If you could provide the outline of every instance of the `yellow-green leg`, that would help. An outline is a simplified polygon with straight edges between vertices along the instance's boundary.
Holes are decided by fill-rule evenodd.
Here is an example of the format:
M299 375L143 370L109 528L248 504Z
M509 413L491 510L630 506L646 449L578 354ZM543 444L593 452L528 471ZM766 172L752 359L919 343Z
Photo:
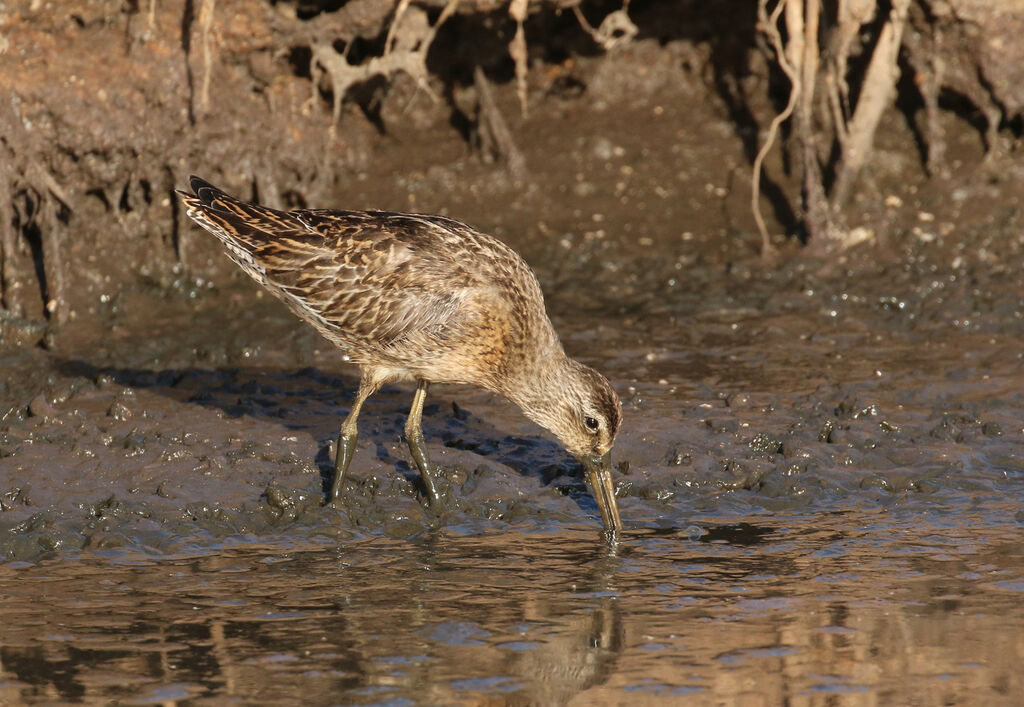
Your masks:
M368 374L363 374L357 395L352 407L341 428L337 444L335 464L335 474L330 494L329 502L334 502L339 498L343 478L355 453L358 439L357 426L357 419L362 406L366 399L380 388L382 381Z
M421 420L428 384L425 380L420 380L417 387L405 427L406 440L413 460L419 469L425 486L430 504L434 507L440 500L440 495L433 477L426 449L425 441L421 426Z

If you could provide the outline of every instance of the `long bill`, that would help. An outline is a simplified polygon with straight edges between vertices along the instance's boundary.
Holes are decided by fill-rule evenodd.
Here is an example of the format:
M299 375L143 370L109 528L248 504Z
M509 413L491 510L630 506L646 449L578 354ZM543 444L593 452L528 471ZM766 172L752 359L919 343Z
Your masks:
M586 470L586 475L599 509L606 531L618 531L623 527L616 501L615 492L611 474L611 461L610 451L601 456L588 456L580 459Z

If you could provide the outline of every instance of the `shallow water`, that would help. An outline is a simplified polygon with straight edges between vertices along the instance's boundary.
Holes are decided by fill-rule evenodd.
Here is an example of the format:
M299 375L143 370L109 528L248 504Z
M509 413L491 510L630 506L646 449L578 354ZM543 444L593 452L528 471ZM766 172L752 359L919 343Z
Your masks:
M630 531L616 544L606 545L593 528L573 527L550 532L515 529L467 535L441 530L411 540L365 539L327 549L278 545L211 548L186 557L155 558L124 553L78 561L4 566L3 698L12 701L116 700L123 704L222 701L325 704L591 703L912 704L1012 704L1024 688L1019 668L1024 630L1024 564L1011 505L980 507L970 502L923 512L854 510L716 524L694 516L679 530Z

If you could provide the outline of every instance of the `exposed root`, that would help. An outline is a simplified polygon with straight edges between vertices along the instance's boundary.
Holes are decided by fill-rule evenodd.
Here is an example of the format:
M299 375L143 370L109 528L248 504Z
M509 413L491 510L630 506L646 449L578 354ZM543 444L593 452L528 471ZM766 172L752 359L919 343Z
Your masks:
M481 68L477 67L474 73L474 83L478 96L477 135L480 149L484 156L501 161L505 166L513 181L519 183L525 181L527 174L526 162L524 156L515 143L511 133L494 99L488 82Z
M837 25L833 32L826 76L826 92L834 130L841 149L845 146L848 132L848 122L851 114L850 91L847 78L849 56L860 33L861 27L873 21L877 10L877 0L839 0Z
M39 214L39 227L44 255L43 262L49 298L44 305L49 318L59 324L66 322L69 309L66 295L67 285L64 248L60 236L61 232L56 205L52 199L41 198L38 206Z
M456 10L459 0L449 0L435 24L431 27L425 11L410 4L407 0L402 0L397 8L395 18L389 31L383 56L371 58L359 65L351 65L347 59L348 44L345 53L338 53L329 41L314 42L311 46L310 72L313 79L313 98L315 102L320 79L325 72L330 79L333 96L331 135L335 135L345 96L352 86L378 76L389 78L397 72L405 72L436 101L436 96L428 84L429 74L426 64L427 54L439 28Z
M72 200L65 189L59 185L54 177L37 162L31 162L29 168L29 173L32 179L37 180L61 202L67 208L71 210Z
M580 9L579 5L573 5L573 10L578 21L585 31L600 45L607 51L611 50L621 44L627 44L635 38L639 30L628 14L629 0L625 0L622 8L607 15L596 29L588 22Z
M802 180L804 219L809 242L819 244L832 237L833 229L832 216L826 196L818 150L819 132L815 124L813 110L820 62L818 38L821 9L821 0L805 0L802 4L794 0L787 0L786 19L789 41L790 62L801 72L800 93L794 115L795 131Z
M800 77L786 56L782 38L777 25L786 0L780 0L769 15L767 11L767 0L759 0L758 8L760 29L767 35L775 52L777 61L791 83L790 93L787 105L771 122L766 139L755 158L752 169L751 210L762 240L761 255L765 260L774 257L776 251L770 240L765 222L760 210L760 187L762 167L764 160L774 144L781 126L794 112L800 92Z
M509 15L517 24L516 32L509 46L509 53L515 64L516 87L522 113L526 115L528 111L527 96L528 54L523 23L527 14L528 0L511 0L509 8Z
M16 235L12 221L13 207L11 196L12 186L6 166L0 164L0 306L18 317L24 316L24 309L16 293L20 280L15 261ZM10 164L11 156L8 150L3 149L5 163Z
M818 143L819 136L814 117L814 100L819 71L820 58L818 41L821 0L779 0L769 15L768 0L758 0L759 29L768 38L776 60L791 83L790 94L785 109L772 120L766 140L755 158L752 171L751 209L761 237L761 256L770 261L776 254L760 211L760 180L764 160L774 143L782 123L792 117L794 124L793 133L796 151L796 158L802 185L802 208L809 241L816 245L829 241L835 232L833 214L826 197ZM787 39L783 40L778 24L784 16Z
M910 0L893 0L889 18L881 31L862 84L859 99L851 120L837 175L832 203L837 207L843 207L848 197L853 183L870 154L874 136L884 111L891 103L895 95L896 83L900 74L897 62L903 32L907 19Z
M210 37L215 5L216 0L203 0L200 10L199 17L200 34L203 53L203 75L199 95L199 108L201 112L206 112L209 107L209 89L211 77L213 60Z
M893 0L888 21L882 26L860 89L857 103L850 117L850 93L847 81L848 54L864 23L872 21L876 12L876 0L839 0L839 25L833 36L832 51L825 78L827 104L826 121L831 118L834 139L840 149L834 186L830 195L826 195L822 173L821 127L814 120L814 95L819 79L819 21L822 9L821 0L779 0L769 16L767 10L769 0L759 0L760 29L769 39L779 65L793 85L786 109L772 121L768 139L755 160L752 201L755 218L762 237L762 253L770 253L766 230L758 209L760 183L759 176L765 154L775 138L782 122L792 116L796 155L802 179L803 212L810 246L821 253L850 246L849 234L833 222L846 202L856 177L870 156L874 137L883 113L892 104L899 72L897 61L911 0ZM786 38L785 43L777 26L781 8L785 14Z
M396 32L401 25L402 18L411 4L411 0L399 0L398 4L395 11L394 17L389 27L385 43L385 53L390 52L395 45L396 37Z
M902 48L907 59L915 72L914 81L924 104L925 112L923 139L927 153L926 162L929 175L949 175L949 167L945 162L946 138L940 115L939 99L942 92L947 90L965 97L984 115L986 122L984 140L986 153L985 162L989 164L999 150L998 131L1005 112L995 91L995 85L1013 85L1009 80L996 84L981 71L972 57L996 45L997 39L989 39L986 33L968 33L964 27L965 23L953 20L954 15L947 9L930 17L925 15L920 6L911 5L908 21L912 26L904 33ZM987 49L977 47L982 37Z

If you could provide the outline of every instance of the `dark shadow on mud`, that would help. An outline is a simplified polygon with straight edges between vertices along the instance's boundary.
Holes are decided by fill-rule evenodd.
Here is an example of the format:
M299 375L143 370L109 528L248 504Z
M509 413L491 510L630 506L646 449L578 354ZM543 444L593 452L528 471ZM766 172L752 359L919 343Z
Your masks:
M160 370L98 366L83 360L56 359L53 368L68 377L84 377L98 384L108 380L130 389L146 389L185 405L192 404L220 410L228 417L270 420L288 430L305 432L317 441L318 449L314 462L320 473L325 499L334 477L334 445L341 424L350 408L346 403L352 402L359 380L327 373L311 367L292 371L273 371L235 367L218 369L191 368ZM597 506L583 480L582 467L554 441L538 437L512 436L453 402L447 413L435 401L424 406L423 423L428 446L440 443L447 447L470 452L511 469L526 478L537 478L542 486L551 486L577 503L586 513L597 513ZM395 442L402 438L406 415L413 394L387 385L368 402L360 418L360 439L373 442L377 460L392 467L423 496L425 492L418 470L406 459L395 455ZM405 446L400 443L398 454L404 454Z

